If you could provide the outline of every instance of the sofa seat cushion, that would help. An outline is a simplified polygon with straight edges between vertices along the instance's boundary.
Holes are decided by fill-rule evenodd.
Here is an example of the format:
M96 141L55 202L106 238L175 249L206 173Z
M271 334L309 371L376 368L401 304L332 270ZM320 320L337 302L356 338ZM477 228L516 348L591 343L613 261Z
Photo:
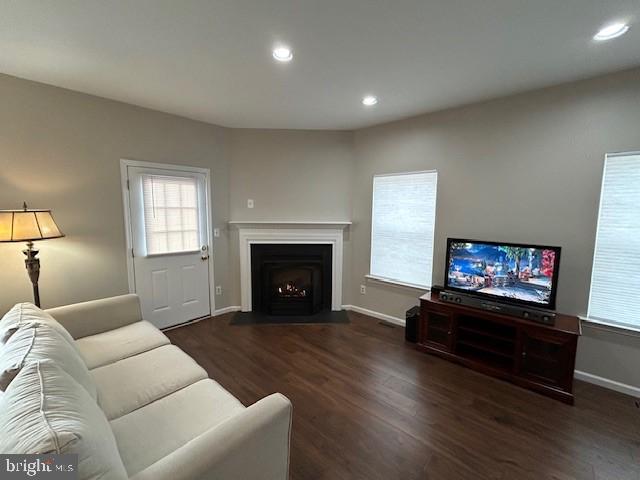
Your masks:
M0 391L4 391L23 367L38 361L50 361L58 366L77 381L90 394L93 399L97 398L96 387L83 360L77 350L72 347L58 332L49 325L44 323L34 323L22 326L0 347Z
M0 407L0 452L15 454L40 453L78 454L78 480L125 480L127 475L119 454L115 439L109 423L92 397L69 375L52 362L36 362L22 368L5 392Z
M170 343L169 339L158 329L147 321L139 321L134 323L102 333L81 338L76 341L76 345L89 369L93 369L102 366L136 355Z
M187 443L194 438L240 412L246 409L239 401L213 380L207 379L195 383L128 414L110 422L124 464L129 476L136 474Z
M190 357L177 347L172 345L165 345L143 353L126 358L90 371L98 390L98 402L109 420L120 417L168 395L207 377L205 370L201 367Z

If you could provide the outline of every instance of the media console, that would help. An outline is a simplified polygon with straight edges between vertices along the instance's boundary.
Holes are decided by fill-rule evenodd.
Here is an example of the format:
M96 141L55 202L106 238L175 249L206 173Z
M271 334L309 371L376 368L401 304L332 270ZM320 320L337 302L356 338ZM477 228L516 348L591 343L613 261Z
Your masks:
M504 379L518 385L538 392L569 404L573 404L573 380L577 342L581 331L579 319L575 316L556 314L553 325L542 324L492 311L444 301L440 299L437 292L430 292L420 297L421 306L417 348L422 351L440 356L492 376Z

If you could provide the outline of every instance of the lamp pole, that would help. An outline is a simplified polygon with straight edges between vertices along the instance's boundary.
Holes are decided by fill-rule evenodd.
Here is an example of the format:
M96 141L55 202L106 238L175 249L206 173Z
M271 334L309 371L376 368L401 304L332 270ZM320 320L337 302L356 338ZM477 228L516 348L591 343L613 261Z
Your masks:
M24 255L28 258L25 259L25 264L33 289L34 302L36 306L40 307L40 299L38 283L40 271L40 261L37 257L39 250L33 248L34 244L31 240L27 244L27 249L23 250Z

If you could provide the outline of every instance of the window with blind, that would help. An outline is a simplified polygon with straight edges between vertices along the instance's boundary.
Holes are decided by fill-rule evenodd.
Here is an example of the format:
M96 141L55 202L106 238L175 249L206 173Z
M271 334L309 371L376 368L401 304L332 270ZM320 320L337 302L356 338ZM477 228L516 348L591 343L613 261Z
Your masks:
M147 254L152 255L199 250L198 193L197 179L188 177L176 177L153 175L142 175L145 235Z
M431 284L436 202L437 172L427 171L385 175L376 175L373 180L373 195L370 276L375 278L422 288L429 288Z
M604 168L591 282L588 317L593 320L628 328L640 329L640 152L623 154L607 155Z

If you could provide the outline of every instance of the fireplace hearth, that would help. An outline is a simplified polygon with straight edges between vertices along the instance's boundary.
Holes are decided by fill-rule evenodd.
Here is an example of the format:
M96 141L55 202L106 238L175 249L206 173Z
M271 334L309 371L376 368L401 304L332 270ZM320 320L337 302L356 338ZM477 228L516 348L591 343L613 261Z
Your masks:
M260 311L269 315L312 315L322 310L331 308L331 290L332 246L324 244L255 244L251 246L252 311Z

